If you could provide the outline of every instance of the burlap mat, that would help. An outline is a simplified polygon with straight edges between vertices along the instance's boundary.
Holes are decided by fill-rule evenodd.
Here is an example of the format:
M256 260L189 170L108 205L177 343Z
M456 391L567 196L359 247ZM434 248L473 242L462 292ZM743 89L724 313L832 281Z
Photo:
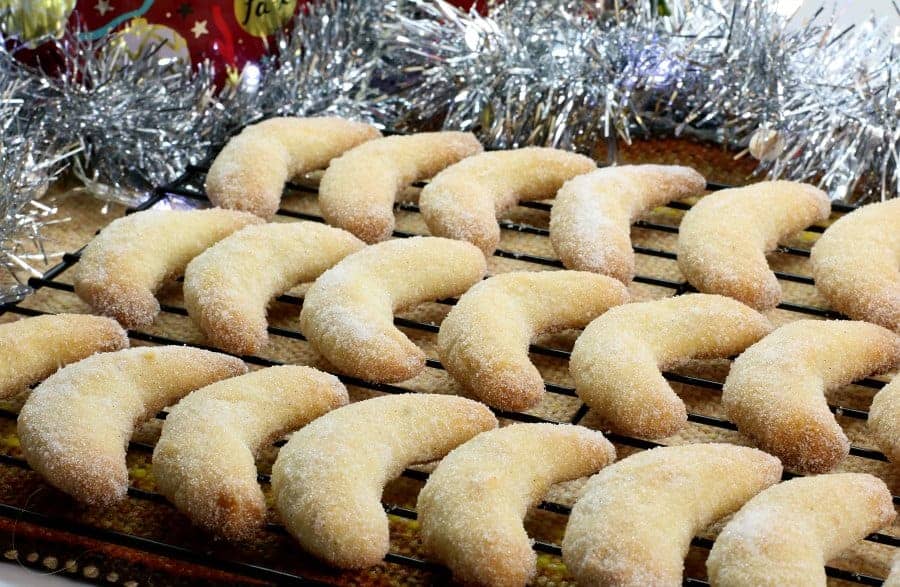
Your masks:
M416 568L390 561L361 572L333 571L305 555L290 537L270 528L239 545L217 541L195 529L166 501L139 494L104 512L85 508L43 483L37 474L14 463L21 458L14 418L24 396L0 404L6 414L0 418L0 456L12 457L0 463L0 505L9 504L53 517L54 523L0 516L3 559L62 574L107 584L144 585L254 582L246 576L221 572L227 561L254 564L325 581L352 584L422 584L448 581L446 571L427 566ZM754 162L734 159L731 154L716 148L671 139L620 147L620 162L684 163L695 167L712 181L733 184L746 183ZM114 205L107 210L84 194L57 193L60 215L72 220L46 230L48 251L75 251L89 241L94 232L125 211ZM894 548L864 540L829 563L833 567L884 578ZM154 489L149 457L161 423L155 419L140 431L127 455L133 488L153 493ZM275 335L259 358L325 367L305 341ZM21 304L22 308L51 312L90 312L89 308L69 291L44 287ZM165 311L145 333L191 344L204 344L203 336L186 316ZM661 442L668 445L717 441L750 444L736 431L692 422L680 433ZM567 516L534 508L525 522L530 535L541 542L559 545ZM678 383L672 384L693 414L724 418L717 391ZM499 249L522 254L556 258L547 237L504 229ZM414 519L391 515L392 553L424 559ZM542 403L528 413L558 423L571 421L582 405L576 397L548 393ZM886 480L895 494L900 490L896 468L879 460L850 455L836 470L870 472ZM675 260L640 253L637 257L637 275L684 282ZM536 585L568 585L573 581L558 555L539 552ZM458 390L445 371L429 368L421 375L399 385L404 389L452 394ZM412 509L422 481L408 476L389 484L383 502ZM108 543L106 529L185 548L182 557L158 556L127 540ZM866 410L875 392L872 388L850 385L829 395L830 404ZM636 246L674 252L677 234L636 227L631 234ZM565 360L537 354L532 356L547 382L572 387ZM785 301L820 308L827 306L811 285L782 280ZM686 364L679 372L722 381L728 370L727 360ZM795 255L773 253L770 260L776 270L810 277L809 260ZM271 325L296 331L299 306L278 301L270 310ZM863 420L837 416L855 447L875 449ZM548 270L554 267L494 255L489 262L490 274L519 270ZM425 324L439 325L449 306L427 303L401 316ZM284 199L284 209L314 214L318 211L314 195L293 192ZM554 486L546 501L571 506L584 480ZM548 212L518 207L508 217L516 222L547 228ZM630 289L636 301L672 296L674 289L635 282ZM428 233L417 212L398 210L397 231ZM693 546L687 560L687 577L705 578L704 560L708 550ZM433 358L437 358L434 331L410 328L403 330ZM677 226L684 211L661 207L647 217L654 223ZM538 341L552 348L570 349L578 332L564 332ZM810 316L777 308L768 315L777 325ZM172 284L161 295L164 303L183 308L179 283ZM807 250L819 235L805 231L788 244ZM277 450L274 446L260 458L260 471L267 474ZM374 390L350 386L352 400L378 395ZM618 444L619 459L638 450L632 443ZM590 411L579 422L587 427L598 426ZM56 281L71 284L72 270L60 274ZM22 316L12 312L0 315L0 323ZM883 532L896 536L900 531L897 524ZM703 535L715 536L716 526ZM271 523L278 518L270 511Z

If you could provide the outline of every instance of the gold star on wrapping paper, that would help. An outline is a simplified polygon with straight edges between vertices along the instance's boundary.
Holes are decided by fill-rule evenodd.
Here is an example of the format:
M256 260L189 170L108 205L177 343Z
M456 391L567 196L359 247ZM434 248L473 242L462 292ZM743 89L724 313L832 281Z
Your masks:
M106 13L116 9L112 6L111 7L109 0L98 0L97 4L94 7L96 11L101 15L99 16L105 16Z
M204 35L208 34L209 32L207 28L207 20L200 20L196 21L190 31L194 34L195 39L199 38Z

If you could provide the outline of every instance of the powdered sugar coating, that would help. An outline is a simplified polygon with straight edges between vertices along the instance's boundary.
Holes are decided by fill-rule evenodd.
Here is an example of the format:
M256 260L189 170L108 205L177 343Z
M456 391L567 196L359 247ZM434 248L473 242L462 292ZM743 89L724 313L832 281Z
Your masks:
M761 448L779 457L787 468L803 472L825 473L846 457L849 451L849 441L828 408L824 392L870 375L890 370L900 364L900 337L880 326L858 321L827 321L801 320L780 327L748 349L735 360L724 384L722 402L728 417Z
M126 446L136 426L193 390L222 379L246 373L246 366L238 358L189 347L162 346L158 347L142 347L95 355L63 368L39 385L32 393L21 410L18 420L18 434L23 452L30 465L50 483L81 501L94 505L106 506L122 499L127 490Z
M524 586L535 574L536 556L522 522L528 508L538 502L553 484L590 475L615 460L615 448L600 432L574 425L536 424L516 424L482 433L455 449L443 459L419 494L417 506L423 543L433 557L450 568L457 580L465 583L492 586Z
M153 473L159 490L196 524L206 530L231 539L245 538L265 523L266 501L258 482L255 461L257 451L279 437L348 402L347 389L332 375L304 366L277 366L214 383L191 393L170 410L153 454Z
M323 216L329 224L346 229L368 243L380 242L390 237L395 225L393 206L399 193L414 182L430 178L445 168L484 149L472 133L445 131L391 136L368 142L353 149L331 163L323 176L319 189L319 203Z
M268 220L275 215L279 206L285 183L308 172L326 168L331 160L357 145L382 136L376 128L368 124L332 117L311 118L289 117L275 117L247 127L229 141L215 159L207 175L205 189L212 203L223 208L249 211Z
M389 550L389 528L387 516L380 501L385 484L396 477L409 465L439 459L452 449L481 432L496 427L496 419L487 407L477 402L456 396L428 394L401 394L368 399L330 412L298 431L280 451L272 470L272 485L277 509L288 530L306 550L334 566L342 568L363 568L378 563Z
M0 325L0 399L11 396L31 385L44 379L66 365L83 359L95 353L112 351L128 348L129 342L127 334L115 320L103 317L77 314L58 314L31 317Z
M780 240L805 228L814 222L827 220L830 212L830 201L824 192L810 185L786 181L773 181L720 191L703 198L686 213L681 223L678 241L678 266L689 282L700 291L727 295L760 310L775 308L781 298L781 289L764 255L775 248Z
M811 251L816 287L835 309L853 318L876 323L900 334L900 197L887 201L864 206L838 220L825 231Z
M541 374L528 357L528 346L533 337L544 333L571 328L580 328L611 307L628 302L628 292L622 284L608 277L587 272L571 271L551 271L547 272L515 272L498 275L477 284L464 294L442 322L438 336L439 353L444 367L470 394L489 405L506 410L524 410L539 403L544 394L544 384Z
M74 285L76 294L99 313L113 317L127 328L141 328L152 323L159 311L159 304L154 294L166 280L181 275L189 262L209 247L234 232L248 225L262 223L261 219L249 213L219 209L199 210L145 210L113 221L88 244L75 268Z
M685 425L687 418L684 402L676 395L660 371L692 358L724 358L740 352L770 332L772 327L767 318L740 302L723 296L707 294L688 294L670 298L624 305L613 309L593 321L575 343L570 361L570 368L579 397L601 416L604 422L617 432L648 438L671 436Z
M299 284L312 281L347 255L363 248L364 243L346 231L313 222L289 222L247 227L222 240L191 261L185 272L184 289L185 305L189 314L213 345L235 354L245 355L258 353L268 342L266 307L272 299Z
M890 573L883 584L883 587L900 587L900 551L898 554L894 556L891 567Z
M550 239L554 249L566 268L595 272L611 276L625 283L630 283L634 276L634 255L631 244L630 227L644 212L674 200L701 194L706 184L705 178L692 168L679 165L628 165L603 168L567 181L558 192L550 215Z
M420 198L420 210L432 235L470 241L488 255L492 254L499 243L500 233L497 217L521 201L551 199L564 183L573 177L594 170L597 164L588 157L564 150L540 147L528 147L520 149L487 152L469 158L449 167L436 176L422 191Z
M896 517L890 492L882 480L869 474L845 473L791 479L765 490L745 504L723 530L714 544L707 561L710 584L717 587L765 587L826 585L825 563L867 535L891 522Z
M300 317L301 330L316 350L341 372L376 382L397 382L412 378L425 367L425 353L393 325L393 312L425 302L461 294L481 279L486 270L486 262L480 250L469 243L434 237L414 237L388 241L371 246L348 256L317 279L307 292Z
M735 511L754 495L779 480L783 469L776 458L751 448L716 443L656 448L630 456L604 469L588 481L583 494L572 509L562 544L563 560L582 585L653 586L678 586L682 584L684 560L694 535L715 521Z
M872 432L877 443L888 457L895 464L900 465L900 376L895 376L893 380L876 394L872 402L868 419L868 427Z

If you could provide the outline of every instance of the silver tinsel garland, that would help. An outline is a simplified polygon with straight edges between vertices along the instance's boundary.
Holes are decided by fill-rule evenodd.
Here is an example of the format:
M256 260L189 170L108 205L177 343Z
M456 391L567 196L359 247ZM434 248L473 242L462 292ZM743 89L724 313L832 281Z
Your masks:
M132 52L120 38L110 37L94 42L80 39L77 30L70 30L62 38L52 41L62 61L60 73L49 74L39 68L25 68L32 89L27 97L31 106L29 113L59 145L79 147L71 162L74 171L92 194L102 199L133 205L146 198L154 187L170 182L183 173L187 165L201 158L216 137L210 105L215 99L214 72L209 64L203 63L194 72L177 59L160 56L161 44L148 45Z
M730 23L727 36L709 48L710 57L704 61L703 83L694 94L707 98L694 106L689 118L716 129L723 143L748 150L761 162L757 171L770 177L812 182L826 189L834 199L853 201L879 200L894 197L900 192L900 167L898 161L900 106L896 80L900 72L900 32L893 23L873 17L851 29L839 30L829 21L831 15L821 13L806 23L791 23L773 10L771 2L745 1L718 8L717 18ZM896 2L886 6L898 11Z
M31 291L21 277L26 274L41 275L34 265L49 260L43 245L42 228L48 224L63 221L54 217L57 210L39 200L53 176L60 167L60 161L69 155L56 156L40 126L22 112L25 102L21 96L27 93L28 80L18 77L9 55L0 55L0 267L10 279L3 279L0 285L0 304L19 300Z
M221 99L226 128L237 129L263 117L328 115L373 121L386 118L377 98L381 92L375 88L378 61L378 23L383 17L380 4L364 0L314 0L302 6L288 28L277 32L270 53L257 62L245 65L237 85L225 88Z
M818 183L836 199L866 200L896 197L900 184L897 76L900 72L897 49L899 35L875 20L850 31L836 31L824 16L792 26L771 0L667 0L668 15L657 14L656 2L636 2L609 12L578 0L508 0L486 16L460 10L440 0L395 0L389 3L379 51L389 75L401 81L397 92L388 98L400 114L393 122L401 129L411 130L430 125L475 131L487 144L496 147L542 144L593 152L609 137L655 136L661 133L692 134L752 152L760 161L759 174Z
M370 89L376 65L373 24L379 13L377 5L360 0L316 0L302 8L289 30L278 33L273 53L246 68L238 84L216 92L213 67L204 62L195 70L177 59L165 57L162 44L141 46L136 52L115 34L96 41L82 40L77 26L48 41L61 62L56 73L25 65L14 58L15 44L0 37L0 222L0 264L18 279L23 270L38 275L32 263L45 258L40 230L56 211L37 200L51 179L66 163L83 182L89 193L104 200L133 205L145 199L154 187L166 184L183 174L188 164L201 161L233 131L264 116L328 114L368 119L385 118L374 98L381 91ZM0 303L16 299L30 291L24 283L0 289Z
M55 146L77 148L72 167L95 195L132 204L181 173L189 163L203 159L232 132L263 117L278 115L339 115L371 121L391 130L411 131L440 127L475 131L488 146L499 148L538 144L598 153L609 139L689 133L752 152L760 161L760 174L819 182L836 198L871 199L895 196L900 182L898 151L897 35L884 34L884 25L872 23L848 32L833 30L825 17L791 28L769 0L667 0L662 15L655 1L511 0L495 4L488 15L462 11L441 0L314 0L303 6L287 30L276 35L270 55L246 66L237 83L215 93L213 68L204 63L194 72L178 60L161 58L156 45L133 55L115 35L94 42L80 41L74 31L53 42L64 63L61 76L17 65L16 77L25 79L27 117L44 130Z
M488 16L460 10L441 0L399 0L388 5L392 17L384 28L382 51L386 65L403 83L392 99L403 114L395 123L402 129L410 129L438 119L444 128L475 131L487 145L498 148L535 144L590 151L614 133L629 141L634 128L646 128L652 118L664 117L674 109L674 98L683 95L682 84L689 78L691 50L697 40L687 41L664 27L647 2L611 10L577 0L510 0L496 7ZM721 32L720 22L709 22L697 36Z

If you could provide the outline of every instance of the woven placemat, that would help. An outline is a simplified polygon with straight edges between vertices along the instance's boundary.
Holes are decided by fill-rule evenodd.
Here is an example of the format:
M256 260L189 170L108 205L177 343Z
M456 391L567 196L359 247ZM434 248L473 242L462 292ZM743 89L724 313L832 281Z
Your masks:
M135 585L290 582L291 576L247 573L247 564L328 582L351 584L426 584L448 581L447 571L427 564L414 566L389 560L362 572L339 572L310 559L277 525L277 518L270 509L271 526L239 545L217 541L192 527L185 518L156 495L149 459L161 422L155 419L140 430L127 456L133 491L124 502L104 512L81 506L47 485L24 464L15 431L15 416L25 395L0 404L0 503L31 511L32 517L7 512L0 516L0 538L4 560L101 583ZM694 166L712 181L735 185L749 182L754 163L717 148L679 140L657 140L620 147L619 162L677 163ZM77 251L98 229L125 212L118 205L105 208L83 194L56 191L61 216L72 220L46 230L48 251ZM409 516L423 482L420 475L406 475L387 486L383 501L398 508L391 518L392 554L424 560L416 521ZM885 577L894 548L864 540L828 564L833 567L876 577ZM31 310L46 312L87 312L91 309L65 288L44 287L20 304L22 310L0 314L0 322L15 320ZM204 345L204 337L185 314L164 311L153 325L132 341L134 345L153 344L154 338ZM274 335L251 369L270 361L327 367L304 340ZM541 404L527 413L549 421L570 422L577 414L585 427L600 426L575 396L548 393ZM567 517L553 508L535 509L528 516L525 524L532 538L549 545L560 544ZM692 422L681 433L661 441L665 445L718 441L747 445L749 441L734 430ZM672 383L692 414L724 419L718 391L679 383ZM500 249L520 255L556 258L547 237L514 230L503 230ZM885 479L895 494L900 490L896 468L881 460L850 455L836 470L869 472ZM674 282L684 281L673 258L638 254L636 268L639 275ZM573 582L557 553L539 551L536 585L565 585ZM443 370L428 368L424 373L398 386L412 391L455 393L459 389ZM852 384L829 395L829 403L866 411L876 390ZM547 382L573 387L566 360L535 353L532 357ZM817 308L828 307L812 285L781 280L786 302ZM632 233L634 245L674 253L677 234L635 227ZM721 382L727 373L728 360L687 363L675 371ZM521 270L551 270L555 267L509 256L492 256L488 264L490 274ZM802 276L812 276L808 258L775 252L770 257L774 269ZM271 325L297 332L298 304L277 302L270 309ZM837 416L855 447L876 449L863 420ZM438 325L449 308L443 304L424 304L401 316L428 325ZM283 200L283 209L309 214L319 214L314 194L291 192ZM508 214L511 221L547 229L549 213L520 206ZM546 501L571 507L585 480L555 485ZM686 576L704 580L707 547L693 546L686 562ZM419 213L401 208L397 214L397 231L428 234ZM635 300L655 299L675 294L672 288L636 282L629 288ZM433 358L437 358L434 329L408 328L403 330ZM653 211L646 219L658 225L677 226L684 211L666 207ZM569 350L578 333L569 331L542 338L540 345ZM180 284L174 283L161 293L162 303L183 309ZM776 325L811 316L799 312L777 309L768 314ZM788 244L808 250L819 234L805 231ZM274 446L259 458L260 473L268 473L277 450ZM352 401L380 394L377 390L349 386ZM619 459L640 449L638 443L616 443ZM71 284L71 269L54 278L56 283ZM897 537L900 527L896 523L882 532ZM156 542L184 550L157 549ZM703 534L713 538L719 525ZM280 215L278 221L294 220Z

